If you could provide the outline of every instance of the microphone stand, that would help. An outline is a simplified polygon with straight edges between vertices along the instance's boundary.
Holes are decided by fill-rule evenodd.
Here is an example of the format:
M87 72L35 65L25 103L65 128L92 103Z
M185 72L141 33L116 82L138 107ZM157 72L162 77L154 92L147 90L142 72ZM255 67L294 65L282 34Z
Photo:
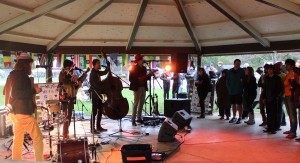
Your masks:
M81 108L82 114L79 114L82 116L78 119L80 120L84 120L85 119L83 115L84 115L83 111L84 107L86 111L88 111L86 107L82 101L78 99L78 100L81 104Z

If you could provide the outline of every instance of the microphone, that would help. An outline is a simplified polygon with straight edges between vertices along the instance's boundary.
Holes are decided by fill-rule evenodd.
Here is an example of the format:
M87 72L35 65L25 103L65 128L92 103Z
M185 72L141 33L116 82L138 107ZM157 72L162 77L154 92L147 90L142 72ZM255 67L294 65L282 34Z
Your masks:
M49 67L49 66L44 65L40 66L42 65L36 65L36 68L45 68L45 69Z

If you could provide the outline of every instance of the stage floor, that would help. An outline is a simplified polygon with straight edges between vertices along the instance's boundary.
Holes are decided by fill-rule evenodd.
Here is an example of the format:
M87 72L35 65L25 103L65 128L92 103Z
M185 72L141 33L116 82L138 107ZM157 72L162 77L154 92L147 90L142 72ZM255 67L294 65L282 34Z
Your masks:
M289 125L280 127L283 129L275 134L268 134L263 132L264 128L257 125L261 123L260 115L256 113L256 124L251 126L244 123L240 124L230 124L225 120L220 120L217 115L208 116L204 119L198 119L192 114L193 118L191 124L192 130L190 133L186 132L178 132L175 142L158 142L157 138L161 123L156 126L147 126L143 125L131 126L130 116L122 118L122 129L128 133L123 133L110 136L110 134L119 131L119 121L103 118L101 125L109 130L94 136L94 142L100 144L97 147L97 155L96 160L101 163L107 162L116 163L122 163L122 158L121 151L122 145L131 144L151 144L153 152L164 152L168 156L165 162L255 162L299 162L300 158L300 143L294 140L286 139L283 132L289 130ZM93 143L93 136L90 132L90 121L87 119L80 121L76 121L76 137L87 137L89 144ZM0 162L12 162L10 156L7 160L5 157L10 155L11 151L7 149L11 138L0 138ZM57 153L57 132L56 128L51 132L52 142L52 151L55 156ZM32 145L28 145L29 151L24 148L24 160L32 161L34 159ZM44 138L45 156L50 154L48 131L43 131ZM71 138L74 137L74 130L73 123L71 123L70 130ZM298 134L300 133L298 128Z

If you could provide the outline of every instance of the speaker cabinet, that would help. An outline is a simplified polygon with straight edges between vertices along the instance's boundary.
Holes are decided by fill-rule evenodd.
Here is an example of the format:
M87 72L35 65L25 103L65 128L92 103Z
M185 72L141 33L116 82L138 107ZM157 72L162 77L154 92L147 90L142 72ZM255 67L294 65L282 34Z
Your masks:
M174 115L172 119L172 122L176 124L178 127L178 129L182 129L186 126L189 126L191 122L192 118L192 116L184 110L179 110L181 111L177 111Z
M151 162L152 152L152 148L150 144L127 144L122 146L121 151L123 163L134 162L139 162L146 163Z
M175 137L174 136L176 135L178 128L178 126L167 118L166 118L164 122L163 122L161 127L159 131L158 137L158 141L161 142L171 142L175 140Z
M77 163L79 159L80 161L81 159L82 163L89 163L89 156L88 143L87 138L83 139L69 140L63 141L59 141L57 145L58 161L58 162L65 163Z
M187 73L187 68L188 58L188 54L172 54L171 56L172 68L173 70L171 71L178 73Z
M164 116L169 117L173 117L173 116L175 112L183 109L189 113L190 115L191 111L191 100L187 99L183 99L179 98L180 99L173 98L175 99L168 99L164 100Z

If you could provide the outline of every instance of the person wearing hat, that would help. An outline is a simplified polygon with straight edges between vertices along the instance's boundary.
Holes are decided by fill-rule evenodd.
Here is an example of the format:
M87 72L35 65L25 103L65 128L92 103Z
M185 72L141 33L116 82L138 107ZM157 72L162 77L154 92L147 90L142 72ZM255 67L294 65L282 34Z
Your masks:
M136 126L136 122L143 123L142 116L142 109L145 101L146 91L148 90L147 85L147 79L148 81L151 77L151 72L148 76L147 73L147 71L145 66L142 64L144 63L143 56L140 54L136 54L135 57L135 64L132 68L129 75L130 87L129 89L133 91L134 91L134 101L132 113L132 125L135 126ZM137 117L137 121L136 119Z
M81 77L77 78L73 71L73 65L74 67L73 61L65 59L63 64L63 68L60 73L59 76L59 83L60 89L59 91L60 95L64 95L64 99L60 99L63 111L64 116L63 129L63 138L65 139L69 138L69 127L71 122L72 112L74 109L74 105L76 102L76 96L79 85L86 79L87 75L85 72Z
M279 114L281 111L281 109L279 109L281 103L283 91L283 85L280 77L276 74L275 73L275 66L271 64L268 68L268 74L265 78L262 95L262 100L266 106L267 118L267 129L263 131L268 133L275 134L278 129L279 119L277 118Z
M32 68L33 59L26 53L21 53L17 58L16 63L13 70L9 75L4 89L10 89L10 92L6 91L6 97L8 97L7 104L10 111L9 116L11 117L13 124L13 129L14 135L13 139L12 156L12 160L22 160L22 148L24 140L24 130L28 133L33 141L34 151L36 161L43 161L43 136L37 122L33 115L35 113L36 107L33 97L42 91L42 89L33 85L33 83L29 77L32 72L31 68Z
M108 62L107 61L107 66L105 70L104 71L100 71L101 67L101 64L99 59L94 59L92 63L93 65L93 67L91 71L89 80L90 82L91 87L92 109L90 128L91 128L91 133L98 134L98 133L103 131L107 131L108 130L102 127L101 126L101 122L103 111L103 104L101 100L98 95L100 95L102 86L101 76L106 75L109 71L110 67L110 63ZM96 126L96 130L95 127L95 118L97 114Z

